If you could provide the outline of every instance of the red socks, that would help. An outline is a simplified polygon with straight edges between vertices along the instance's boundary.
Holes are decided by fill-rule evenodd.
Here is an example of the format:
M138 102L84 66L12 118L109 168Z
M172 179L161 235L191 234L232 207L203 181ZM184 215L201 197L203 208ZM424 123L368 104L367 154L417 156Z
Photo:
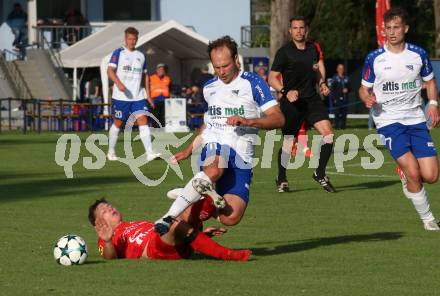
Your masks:
M199 232L195 239L190 244L194 250L206 255L213 257L217 259L227 260L242 261L248 261L250 257L251 251L246 249L244 250L235 250L222 246L213 240L204 233L203 232Z
M192 218L196 221L205 221L212 217L216 210L215 206L213 204L211 197L207 196L206 195L203 199L192 205L191 214Z

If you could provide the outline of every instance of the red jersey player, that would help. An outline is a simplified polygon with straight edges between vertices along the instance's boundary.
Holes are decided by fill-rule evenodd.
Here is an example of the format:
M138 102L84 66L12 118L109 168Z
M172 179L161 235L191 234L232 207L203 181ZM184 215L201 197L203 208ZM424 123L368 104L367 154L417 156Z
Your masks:
M120 212L116 209L105 199L101 198L89 207L89 220L94 227L98 236L98 245L101 253L105 259L128 258L163 259L180 259L187 258L195 251L218 259L227 260L245 261L249 260L250 254L250 250L233 250L220 245L210 238L210 236L219 235L225 232L225 229L211 227L201 233L197 230L201 222L199 215L204 203L211 202L206 200L199 200L200 206L195 206L197 213L193 210L189 209L186 220L194 224L195 228L179 217L172 226L167 234L160 236L154 231L154 223L146 220L141 220L129 222L123 221Z

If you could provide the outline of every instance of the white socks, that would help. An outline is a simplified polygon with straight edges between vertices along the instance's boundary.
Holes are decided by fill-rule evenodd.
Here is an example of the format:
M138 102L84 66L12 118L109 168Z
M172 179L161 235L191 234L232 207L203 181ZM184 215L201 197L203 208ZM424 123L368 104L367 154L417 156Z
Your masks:
M431 221L435 219L430 209L430 207L424 187L422 187L421 191L416 193L409 192L406 188L403 189L404 193L408 199L410 199L419 215L423 222L426 222Z
M153 153L151 140L151 136L150 127L147 125L142 125L140 126L139 127L140 137L145 149L146 153L148 154Z
M115 154L115 149L118 138L119 133L120 129L113 124L112 125L109 130L109 153L114 154Z
M147 153L153 153L151 139L151 134L149 126L145 125L141 125L143 126L139 126L140 136L142 142ZM113 123L109 130L109 150L108 148L109 153L114 154L115 154L115 149L118 138L119 133L121 128L117 128Z
M179 215L183 213L185 209L199 200L200 200L201 196L194 188L192 184L192 181L197 178L203 179L211 183L210 179L203 171L196 174L186 185L183 189L182 192L176 199L171 206L168 212L163 216L165 217L170 216L174 218L178 217Z

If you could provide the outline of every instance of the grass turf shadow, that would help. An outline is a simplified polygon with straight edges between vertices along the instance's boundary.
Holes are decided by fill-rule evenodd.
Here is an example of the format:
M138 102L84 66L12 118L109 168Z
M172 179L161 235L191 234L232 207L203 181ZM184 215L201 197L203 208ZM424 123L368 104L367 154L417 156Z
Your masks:
M338 192L339 191L348 191L355 190L374 189L378 189L383 188L397 184L399 184L402 182L399 180L391 180L387 181L376 181L359 183L348 185L343 186L339 186L335 185Z
M7 202L14 202L18 200L41 198L56 196L61 196L76 195L87 192L91 193L100 191L102 186L112 185L119 183L138 183L137 179L133 176L84 176L71 179L64 178L42 179L43 180L33 179L25 179L12 183L2 184L0 190L0 203Z
M278 245L273 247L251 248L253 255L258 256L269 256L290 253L305 251L321 247L342 244L357 242L372 242L394 240L399 239L404 236L402 232L381 232L377 233L366 234L352 235L347 235L331 237L317 238L300 241L287 244Z

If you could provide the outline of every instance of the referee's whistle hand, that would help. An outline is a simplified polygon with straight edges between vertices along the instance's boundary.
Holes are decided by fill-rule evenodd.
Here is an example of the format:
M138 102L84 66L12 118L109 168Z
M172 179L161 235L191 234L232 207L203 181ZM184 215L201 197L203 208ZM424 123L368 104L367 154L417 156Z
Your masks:
M294 102L298 100L298 96L299 94L297 90L289 90L286 96L289 102Z

